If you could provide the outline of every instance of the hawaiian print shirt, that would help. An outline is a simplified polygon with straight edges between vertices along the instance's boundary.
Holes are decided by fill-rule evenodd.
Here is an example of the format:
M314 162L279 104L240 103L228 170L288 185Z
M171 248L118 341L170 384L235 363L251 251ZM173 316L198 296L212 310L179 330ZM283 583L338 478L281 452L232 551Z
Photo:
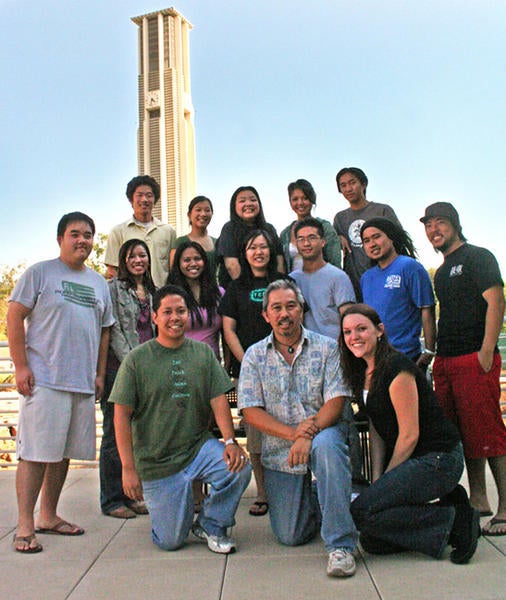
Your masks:
M317 413L326 401L339 396L350 396L350 392L343 381L338 346L332 339L302 328L302 342L297 349L292 365L289 365L275 347L272 332L268 337L253 345L247 350L242 362L238 390L238 408L261 407L281 422L295 427L303 420ZM262 434L262 461L265 467L273 470L296 474L304 474L307 470L307 465L288 466L288 454L292 445L291 441L269 435Z

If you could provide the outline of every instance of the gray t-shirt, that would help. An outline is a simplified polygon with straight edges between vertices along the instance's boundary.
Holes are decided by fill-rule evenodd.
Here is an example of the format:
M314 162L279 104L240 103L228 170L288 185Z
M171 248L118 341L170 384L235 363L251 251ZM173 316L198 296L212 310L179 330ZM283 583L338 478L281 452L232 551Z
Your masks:
M335 216L333 225L338 235L342 235L348 240L351 250L351 254L346 254L343 263L344 270L350 278L356 293L357 299L361 300L360 278L365 271L372 266L370 260L364 252L360 232L362 225L368 220L375 217L384 217L400 225L399 221L391 207L385 204L369 202L364 208L357 210L349 208L339 212Z
M14 288L10 299L32 310L26 320L26 348L28 363L37 385L63 391L94 394L99 345L102 328L111 326L114 322L109 291L105 278L88 268L81 271L73 270L58 258L37 263L27 269Z
M340 332L340 316L338 307L345 302L355 302L355 293L349 277L344 271L327 263L316 272L310 273L299 270L293 271L290 275L301 289L309 309L304 315L304 326L308 329L336 340Z

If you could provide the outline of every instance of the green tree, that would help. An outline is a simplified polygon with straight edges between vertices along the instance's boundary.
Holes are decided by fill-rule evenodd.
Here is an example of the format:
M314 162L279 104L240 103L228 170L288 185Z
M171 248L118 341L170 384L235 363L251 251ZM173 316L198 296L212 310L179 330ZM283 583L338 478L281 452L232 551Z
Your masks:
M0 340L4 341L7 339L6 330L6 317L9 297L19 277L27 267L22 263L14 267L3 265L0 266Z
M87 266L105 277L106 269L104 262L103 263L104 259L108 236L103 233L97 233L95 236L95 240L93 245L93 249L89 257L86 262Z

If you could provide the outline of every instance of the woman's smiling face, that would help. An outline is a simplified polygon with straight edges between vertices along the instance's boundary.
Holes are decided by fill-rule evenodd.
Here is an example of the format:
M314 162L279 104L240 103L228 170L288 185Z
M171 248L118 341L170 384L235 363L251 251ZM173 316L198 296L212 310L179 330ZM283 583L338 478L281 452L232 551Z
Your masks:
M201 275L204 269L204 260L200 253L195 248L191 247L184 250L181 255L179 265L182 274L188 279L198 279Z
M364 359L373 358L375 354L378 340L383 333L382 323L378 326L374 325L372 321L364 315L356 313L352 313L345 316L342 323L343 338L346 345L355 357Z
M128 270L132 275L137 276L144 275L149 268L149 259L146 250L143 246L139 244L133 247L129 252L126 258L126 266Z
M257 197L251 190L245 190L238 194L235 201L235 212L239 218L247 223L253 223L260 212L260 205Z
M270 249L266 238L262 235L258 235L257 237L253 238L249 241L245 250L247 261L253 271L267 269L270 259Z

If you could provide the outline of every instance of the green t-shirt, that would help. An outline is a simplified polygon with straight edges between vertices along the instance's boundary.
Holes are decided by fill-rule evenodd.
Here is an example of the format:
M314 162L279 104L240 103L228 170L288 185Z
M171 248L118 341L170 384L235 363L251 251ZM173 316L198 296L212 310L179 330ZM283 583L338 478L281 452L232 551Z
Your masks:
M133 349L121 363L109 401L133 408L132 430L135 466L142 481L160 479L179 472L192 461L204 443L213 436L207 430L211 411L210 400L230 390L233 384L209 347L205 344L187 338L179 349L166 348L153 339Z

